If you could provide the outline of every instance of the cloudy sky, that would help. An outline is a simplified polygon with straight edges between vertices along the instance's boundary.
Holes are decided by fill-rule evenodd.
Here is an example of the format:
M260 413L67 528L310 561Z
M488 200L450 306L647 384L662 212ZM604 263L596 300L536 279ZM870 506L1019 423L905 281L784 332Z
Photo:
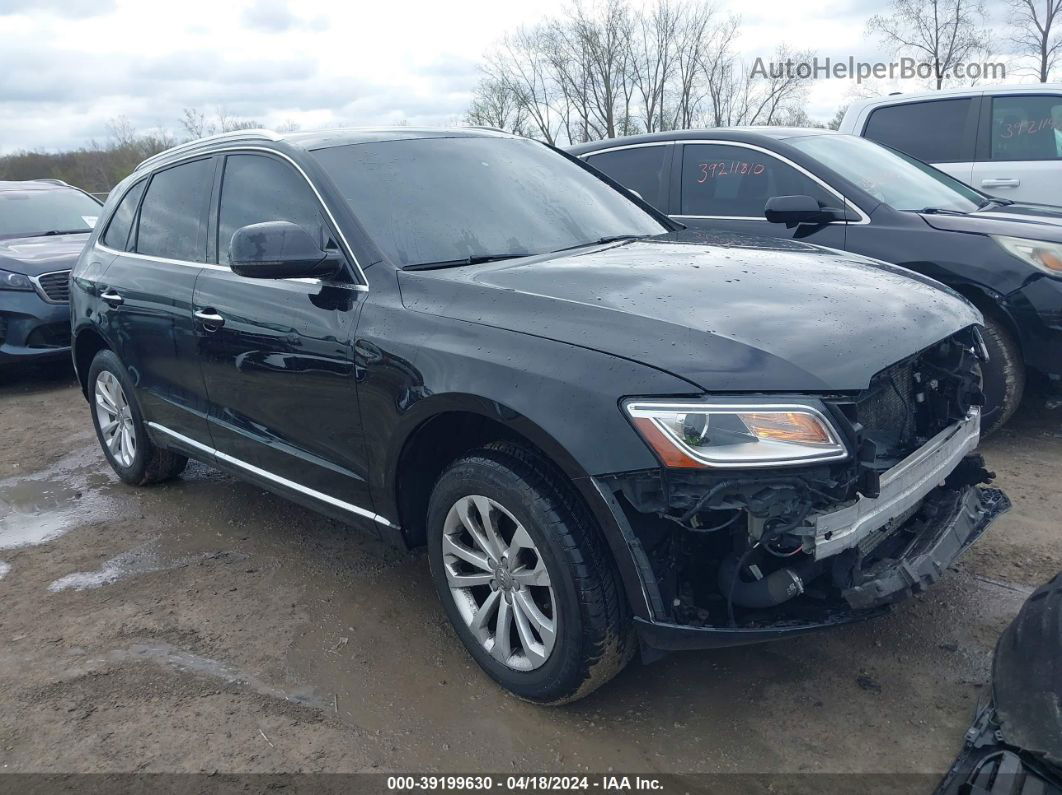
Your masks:
M505 32L562 11L571 0L540 0L520 3L502 0L399 0L387 3L344 3L321 0L169 0L0 0L0 153L26 149L54 150L107 140L109 120L125 116L139 132L161 127L177 132L183 107L258 120L271 127L294 121L303 129L344 124L453 124L462 116L477 80L482 56ZM813 3L767 0L754 4L717 0L718 5L742 14L742 50L749 56L766 55L780 43L817 49L820 56L881 60L887 55L863 36L866 19L884 7L886 0L817 0ZM813 118L827 119L853 94L853 82L823 79L812 87L808 111Z

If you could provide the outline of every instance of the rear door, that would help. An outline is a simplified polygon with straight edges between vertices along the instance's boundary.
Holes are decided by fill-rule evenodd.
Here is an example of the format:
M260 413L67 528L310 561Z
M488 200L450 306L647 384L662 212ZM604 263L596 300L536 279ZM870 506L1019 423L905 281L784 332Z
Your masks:
M320 500L322 494L347 506L370 506L354 373L353 333L364 296L352 277L329 282L312 279L251 279L236 275L229 268L229 246L233 233L243 226L268 221L288 221L302 226L325 248L336 246L336 234L323 214L321 204L306 179L286 160L264 153L228 154L218 176L218 199L212 212L211 264L200 277L195 288L195 333L201 353L202 374L209 401L209 423L215 448L232 463L259 470L256 474Z
M987 96L982 114L981 139L973 169L973 187L995 196L1024 202L1062 204L1062 93L1044 94Z
M938 168L965 183L971 184L981 98L977 96L938 99L883 106L872 110L861 134L867 138L901 151Z
M106 317L101 319L136 387L137 397L146 420L204 445L209 439L205 419L205 402L192 323L192 299L195 280L205 266L207 215L216 160L206 157L167 168L132 186L118 207L102 237L102 244L117 254L99 281L99 295Z
M819 201L820 205L845 209L845 199L802 168L759 147L732 142L683 143L677 189L672 189L673 201L679 209L672 217L693 228L724 229L748 234L800 239L808 242L840 249L845 247L845 222L836 222L819 226L801 225L788 230L784 224L769 223L764 216L765 204L770 197L788 195L807 195Z
M646 202L665 214L669 212L670 177L674 144L670 142L639 144L592 153L586 156L586 162L598 169L614 180L637 194Z

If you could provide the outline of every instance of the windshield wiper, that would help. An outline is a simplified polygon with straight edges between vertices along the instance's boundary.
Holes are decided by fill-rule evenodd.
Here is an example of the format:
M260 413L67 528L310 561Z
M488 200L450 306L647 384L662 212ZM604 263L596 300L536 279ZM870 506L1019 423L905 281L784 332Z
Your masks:
M927 207L916 211L921 214L935 214L958 215L967 215L967 212L944 208Z
M984 209L993 205L1005 206L1014 205L1014 200L996 197L987 197L984 201L979 204L978 209Z
M464 266L511 259L528 255L518 254L499 254L497 255L471 255L464 258L442 261L417 263L403 266L402 270L409 271L429 270Z
M593 241L589 241L554 250L549 253L556 253L586 247L597 245L602 245L615 242L637 240L652 236L648 234L637 235L631 234L624 234L620 235L606 236Z

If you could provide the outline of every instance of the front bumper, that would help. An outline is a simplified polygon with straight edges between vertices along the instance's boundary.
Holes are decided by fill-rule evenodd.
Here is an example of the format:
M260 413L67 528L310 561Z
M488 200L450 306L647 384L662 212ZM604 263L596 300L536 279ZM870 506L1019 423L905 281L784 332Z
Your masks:
M70 309L67 303L46 303L36 292L0 290L0 364L9 364L17 362L64 356L68 356L70 351Z
M1010 508L1010 501L1001 490L967 485L959 489L937 489L941 493L933 495L934 520L897 554L881 560L859 581L840 591L845 603L826 608L815 622L796 622L760 627L708 627L671 624L635 619L637 633L645 646L664 651L726 647L786 638L828 627L867 619L884 613L889 605L928 588L982 535L994 519Z

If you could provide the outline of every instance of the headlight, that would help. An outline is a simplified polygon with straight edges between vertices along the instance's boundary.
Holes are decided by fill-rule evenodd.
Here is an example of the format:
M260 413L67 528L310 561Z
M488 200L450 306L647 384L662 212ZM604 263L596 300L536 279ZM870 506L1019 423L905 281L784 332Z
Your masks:
M632 400L624 406L635 427L665 465L672 468L746 468L795 465L843 459L847 456L847 450L829 420L819 411L807 405L741 403L725 404Z
M1062 244L1056 243L1004 236L992 236L996 241L1009 253L1042 270L1055 275L1062 275Z
M0 270L0 290L33 290L33 285L29 278L22 274Z

